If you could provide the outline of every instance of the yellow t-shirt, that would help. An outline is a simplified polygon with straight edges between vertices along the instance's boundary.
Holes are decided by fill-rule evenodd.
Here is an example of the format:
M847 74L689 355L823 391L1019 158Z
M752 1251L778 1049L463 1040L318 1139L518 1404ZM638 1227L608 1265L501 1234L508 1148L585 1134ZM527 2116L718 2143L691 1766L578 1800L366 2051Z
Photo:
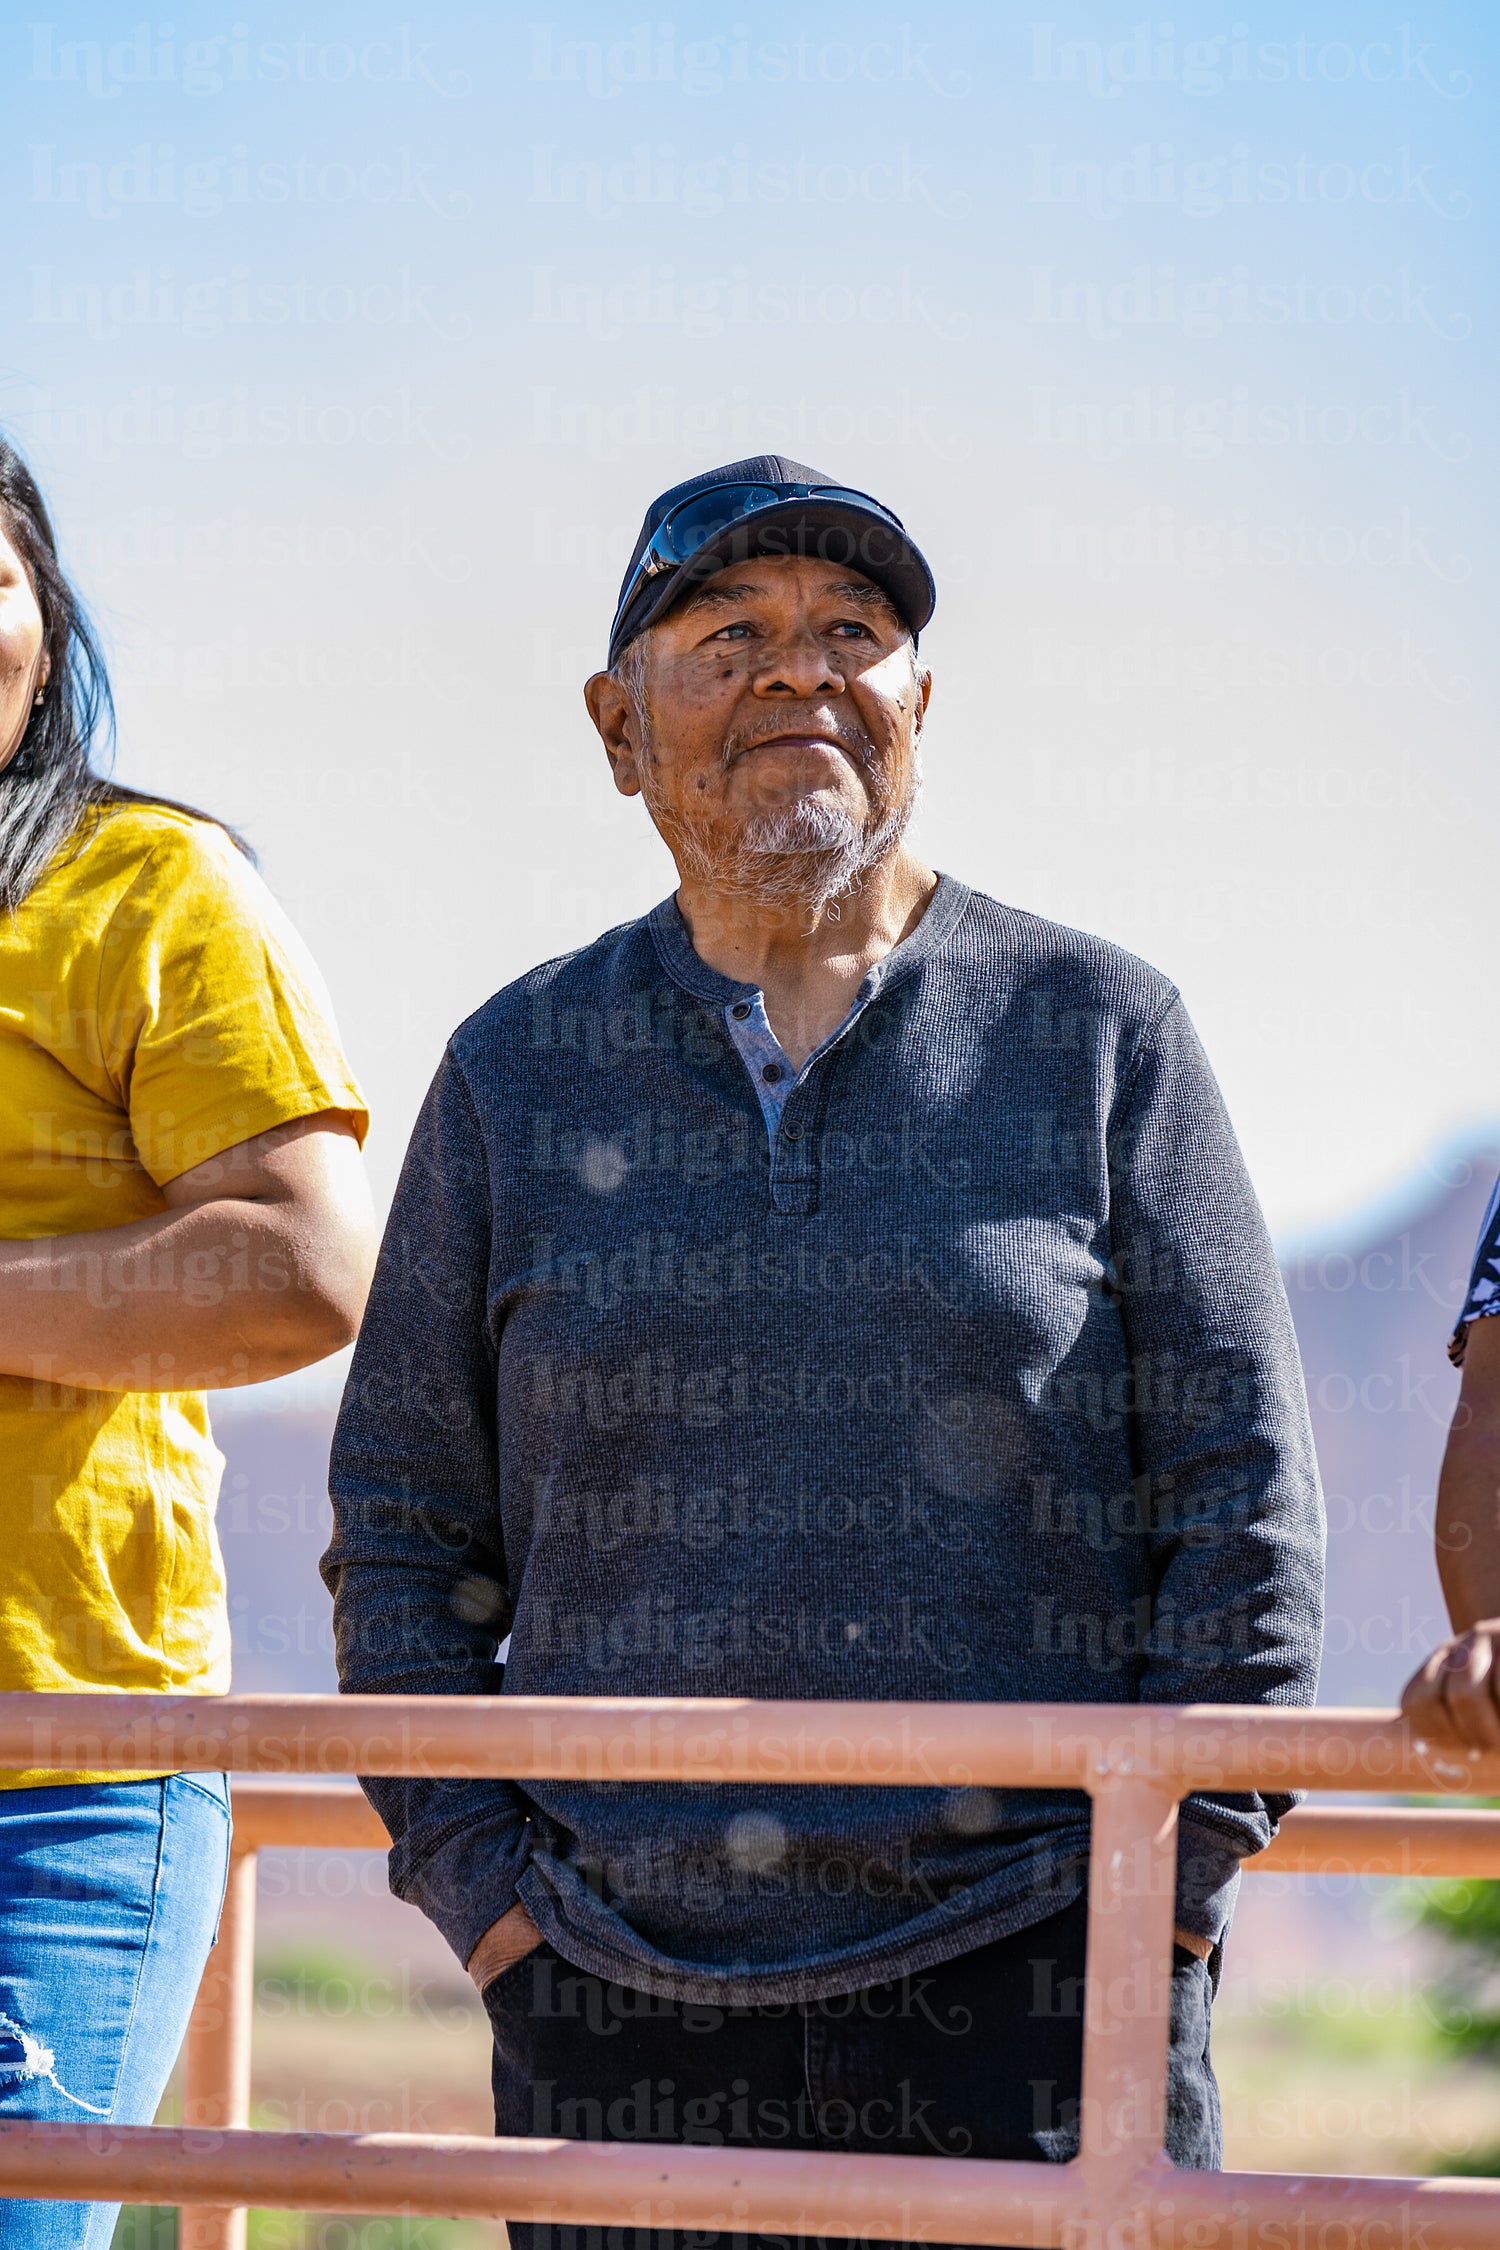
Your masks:
M341 1052L319 974L260 878L219 828L168 809L126 804L104 809L83 843L51 868L12 918L0 915L0 1238L23 1239L119 1226L165 1209L164 1183L273 1126L323 1111L343 1112L363 1140L367 1109ZM223 1461L211 1437L203 1393L103 1392L0 1374L0 1690L225 1691L230 1665L224 1577L213 1519ZM0 1771L0 1788L60 1778L115 1778Z

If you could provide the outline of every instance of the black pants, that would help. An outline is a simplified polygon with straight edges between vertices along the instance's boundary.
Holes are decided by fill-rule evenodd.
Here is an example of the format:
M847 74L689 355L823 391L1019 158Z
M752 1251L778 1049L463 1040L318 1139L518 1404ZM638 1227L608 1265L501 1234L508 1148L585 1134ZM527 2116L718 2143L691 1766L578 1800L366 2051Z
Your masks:
M776 2006L732 2008L664 2000L575 1970L545 1944L501 1974L483 1995L495 2038L493 2074L497 2134L1063 2162L1077 2152L1086 1910L1082 1899L1043 1922L935 1968L847 1995ZM1222 2153L1218 2095L1209 2056L1210 1973L1195 1956L1177 1948L1173 1961L1167 2152L1182 2168L1216 2169ZM707 2250L717 2235L511 2222L512 2250ZM729 2237L736 2250L785 2250L786 2236Z

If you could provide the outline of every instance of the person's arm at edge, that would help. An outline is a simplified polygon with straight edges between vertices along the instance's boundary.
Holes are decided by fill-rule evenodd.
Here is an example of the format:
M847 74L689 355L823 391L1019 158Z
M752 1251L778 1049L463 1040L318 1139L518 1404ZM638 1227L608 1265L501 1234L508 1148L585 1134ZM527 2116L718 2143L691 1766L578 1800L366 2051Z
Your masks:
M1500 1315L1486 1315L1467 1322L1460 1395L1447 1440L1436 1499L1435 1534L1438 1569L1454 1635L1430 1655L1405 1686L1400 1704L1405 1718L1421 1735L1454 1736L1471 1749L1500 1750L1500 1479Z

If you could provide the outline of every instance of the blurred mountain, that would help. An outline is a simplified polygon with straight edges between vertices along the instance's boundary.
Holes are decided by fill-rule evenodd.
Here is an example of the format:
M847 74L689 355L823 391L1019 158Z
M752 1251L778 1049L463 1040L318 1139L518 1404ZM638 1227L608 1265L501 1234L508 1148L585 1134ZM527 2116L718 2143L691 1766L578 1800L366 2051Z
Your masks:
M334 1409L257 1410L252 1391L215 1401L212 1427L227 1460L217 1517L228 1581L235 1688L242 1692L318 1693L336 1691L331 1605L316 1567L332 1530L326 1476L334 1421Z
M1375 1217L1350 1222L1288 1255L1284 1269L1305 1368L1330 1518L1328 1629L1321 1701L1390 1704L1418 1658L1446 1629L1432 1551L1432 1495L1458 1381L1444 1353L1500 1152L1436 1159ZM229 1580L236 1686L243 1691L320 1692L335 1688L330 1607L316 1568L330 1529L326 1479L332 1409L258 1410L251 1393L216 1401L214 1424L227 1460L219 1518Z
M1459 1379L1446 1356L1447 1340L1465 1293L1477 1233L1500 1162L1500 1153L1492 1148L1435 1158L1386 1206L1388 1217L1348 1225L1285 1257L1283 1269L1300 1344L1329 1516L1328 1612L1320 1702L1390 1705L1421 1655L1448 1631L1433 1555L1433 1500Z

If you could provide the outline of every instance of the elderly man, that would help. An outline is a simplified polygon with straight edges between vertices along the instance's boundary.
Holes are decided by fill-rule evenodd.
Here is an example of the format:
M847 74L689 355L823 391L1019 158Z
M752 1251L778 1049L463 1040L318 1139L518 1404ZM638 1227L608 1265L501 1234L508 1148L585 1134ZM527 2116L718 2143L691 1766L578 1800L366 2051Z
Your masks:
M1173 986L1124 951L979 895L908 848L930 681L916 647L935 600L928 565L889 509L796 463L766 456L697 476L651 506L624 582L608 662L585 690L618 790L643 797L681 876L672 899L504 989L455 1033L412 1142L336 1435L329 1579L346 1690L955 1700L1306 1701L1313 1695L1320 1628L1321 1508L1297 1356L1276 1265L1215 1085ZM432 1917L482 1989L494 2031L497 2129L508 2133L1062 2160L1076 2147L1088 1806L1070 1792L384 1780L366 1784L393 1835L392 1887ZM1242 1856L1265 1846L1286 1797L1190 1799L1179 1854L1168 2147L1181 2165L1219 2161L1208 2013Z

